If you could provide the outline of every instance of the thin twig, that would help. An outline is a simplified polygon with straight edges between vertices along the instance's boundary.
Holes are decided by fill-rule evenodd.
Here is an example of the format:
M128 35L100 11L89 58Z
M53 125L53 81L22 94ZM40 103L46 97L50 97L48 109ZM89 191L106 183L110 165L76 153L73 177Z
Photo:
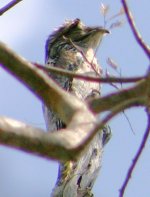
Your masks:
M81 74L75 73L71 71L66 70L59 68L58 68L51 66L48 65L48 67L44 67L36 63L33 63L35 66L42 70L46 72L51 72L59 74L63 74L64 76L77 78L81 80L93 81L94 82L111 83L132 83L137 82L145 78L145 76L137 77L123 77L125 78L121 77L100 77L90 76L86 74Z
M141 35L137 29L132 15L128 7L126 0L122 0L122 2L125 12L127 18L132 31L134 35L136 40L137 40L137 42L141 47L144 51L145 53L148 57L150 60L150 47L147 45L146 44L143 39Z
M90 62L87 58L82 49L75 44L72 40L65 37L64 38L71 43L69 44L72 44L73 48L74 46L76 50L77 48L77 51L81 54L84 59L92 68L98 76L100 76L100 72L99 74L98 72L95 68L93 62L95 54L94 55L92 61Z
M148 123L147 128L145 132L140 146L136 154L130 167L128 171L124 182L120 190L120 194L119 197L123 197L128 184L131 177L133 173L133 169L134 170L137 163L140 157L148 139L148 137L150 133L150 113L148 113Z
M0 9L0 17L2 15L7 11L13 7L17 4L23 0L13 0Z
M126 113L124 112L126 111L123 111L123 115L124 115L128 123L131 130L134 135L135 135L135 133L131 123Z

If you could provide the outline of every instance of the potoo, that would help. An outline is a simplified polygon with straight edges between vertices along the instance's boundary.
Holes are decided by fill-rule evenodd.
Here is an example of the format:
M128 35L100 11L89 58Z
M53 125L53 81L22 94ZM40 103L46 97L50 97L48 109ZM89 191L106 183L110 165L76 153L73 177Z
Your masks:
M59 28L50 35L46 43L46 53L45 62L47 67L51 66L60 68L71 71L75 73L85 74L95 76L101 76L101 72L102 70L98 64L95 56L95 52L105 34L109 33L109 31L101 27L87 27L78 19L65 22L64 25ZM103 147L107 139L107 132L104 128L104 132L98 133L92 141L85 154L76 162L68 161L70 162L61 163L59 169L59 173L56 185L52 193L52 196L77 197L92 196L91 190L100 168ZM68 77L58 74L49 73L49 76L60 86L67 91L81 99L86 101L87 100L100 95L100 87L99 83L91 82ZM52 132L66 127L66 126L51 109L44 106L44 115L48 131Z

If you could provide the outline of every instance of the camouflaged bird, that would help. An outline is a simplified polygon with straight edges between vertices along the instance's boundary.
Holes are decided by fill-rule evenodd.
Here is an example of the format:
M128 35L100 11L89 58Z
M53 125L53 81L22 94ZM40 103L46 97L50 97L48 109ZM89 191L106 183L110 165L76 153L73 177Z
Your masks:
M59 28L50 35L46 43L46 53L45 62L47 67L52 66L57 67L77 73L90 75L95 76L101 76L101 69L97 62L97 60L95 57L95 51L99 45L102 39L105 34L109 33L109 31L101 27L88 27L83 24L79 19L65 21L64 25ZM74 197L91 196L91 190L98 173L100 166L103 147L108 138L107 139L106 131L104 136L102 131L96 135L94 139L91 143L85 155L84 155L76 162L68 162L60 164L59 173L56 185L53 191L51 196L59 197L63 196L68 197ZM100 95L100 87L99 83L81 80L64 76L59 74L55 74L49 73L49 76L54 79L57 84L67 91L71 93L79 98L83 100L87 100ZM44 110L44 114L47 127L48 131L55 131L67 127L50 108L49 110L45 105Z

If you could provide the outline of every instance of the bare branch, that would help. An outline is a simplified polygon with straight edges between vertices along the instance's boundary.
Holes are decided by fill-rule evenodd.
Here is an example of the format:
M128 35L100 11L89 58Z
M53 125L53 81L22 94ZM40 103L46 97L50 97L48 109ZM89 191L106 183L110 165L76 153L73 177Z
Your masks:
M0 144L1 144L13 147L23 151L27 152L44 157L49 158L47 159L51 158L55 159L62 160L72 159L69 151L67 145L68 143L66 142L62 145L57 139L56 135L52 133L49 134L43 131L42 129L34 128L21 122L8 118L4 117L0 117ZM62 143L64 142L63 140Z
M32 64L27 61L16 54L4 44L0 42L0 63L2 67L13 75L22 82L36 95L44 102L46 103L48 107L51 107L68 126L67 129L62 132L57 132L53 134L38 134L40 135L44 135L44 139L47 138L51 138L51 142L54 143L54 138L57 139L57 143L59 141L60 145L57 146L62 148L65 145L64 149L69 151L69 156L72 151L75 159L77 154L78 156L82 150L77 152L76 149L79 145L83 143L94 127L94 123L96 122L96 118L91 111L87 108L86 104L74 96L66 92L59 87L47 74L40 70ZM7 143L7 138L5 138L6 134L5 135L5 131L8 134L9 144L15 147L19 147L21 150L21 145L24 146L20 141L20 145L19 142L18 136L23 135L27 135L22 132L16 133L19 135L14 134L13 137L14 130L10 122L9 128L5 127L4 132L1 132L1 138L5 140L6 139L5 143ZM26 148L31 147L30 138L28 144L27 142L27 138L25 138L26 144L30 145ZM15 136L18 138L17 143L15 143ZM69 144L68 148L64 143ZM3 121L1 131L3 131ZM34 140L34 132L32 136ZM35 145L36 143L36 136L35 138ZM90 142L88 140L87 144ZM64 139L68 139L67 141Z
M35 128L20 122L8 118L2 117L0 119L0 143L6 145L34 154L42 156L48 158L55 159L63 161L70 160L76 160L79 156L87 147L97 132L101 132L99 130L103 128L104 124L108 122L111 117L102 122L98 127L95 127L97 121L93 115L87 110L80 111L76 111L78 112L73 116L72 120L66 129L63 129L59 132L45 133L43 130Z
M142 81L137 84L138 85L133 86L133 87L118 91L118 92L106 95L106 96L100 98L96 98L88 102L90 109L95 113L99 113L105 111L109 111L113 109L115 107L119 105L123 105L126 103L131 104L131 102L133 106L139 106L147 105L147 95L146 86L148 89L147 83L146 85L145 81Z
M8 118L4 117L0 117L0 144L1 144L16 148L23 151L44 157L50 159L55 159L63 161L72 160L76 160L80 154L83 150L76 151L76 148L86 139L89 134L90 130L95 127L94 126L93 119L89 119L90 123L85 122L85 125L84 123L77 125L77 121L80 122L75 116L74 118L76 126L74 124L73 128L70 124L69 128L59 132L48 133L41 129L35 128L24 123ZM82 112L81 114L84 118L85 120L85 116L84 116L87 112L84 114Z
M17 4L23 0L13 0L6 5L0 9L0 17L2 15L7 11L13 7Z
M150 59L150 48L144 41L141 35L137 29L132 15L128 7L126 0L122 0L123 8L124 6L125 13L127 17L129 24L134 35L136 40L137 40L137 42L141 47L144 51L148 58Z
M129 89L124 90L104 97L100 99L95 100L89 104L92 111L97 112L111 109L111 111L108 117L101 122L98 126L96 123L96 118L87 107L85 103L81 101L72 95L64 91L53 82L48 75L24 59L17 55L10 49L2 43L0 43L0 63L6 70L12 74L22 82L35 94L44 102L56 112L64 122L68 125L67 129L62 132L55 132L50 134L42 133L41 130L34 129L24 125L14 129L15 124L11 124L12 121L2 119L0 130L1 143L6 144L30 152L30 147L32 152L37 154L46 156L46 152L42 153L38 152L37 147L37 143L50 152L56 149L55 154L51 153L47 153L48 157L63 160L77 158L82 151L88 145L100 128L117 113L118 113L125 108L137 105L148 105L149 99L148 95L150 94L149 91L150 76L148 75L135 86ZM33 132L29 133L29 142L28 140L27 135L28 127L31 132L33 129ZM23 138L26 143L21 142L19 138ZM45 140L46 141L46 148L44 145ZM24 144L29 144L26 148ZM47 148L52 146L51 150ZM61 156L58 155L62 152ZM95 128L95 123L97 126ZM33 149L31 144L33 144ZM17 130L15 133L15 129Z
M45 73L37 68L32 64L27 61L23 58L19 56L4 44L0 42L0 63L3 68L7 71L13 75L19 80L27 87L47 105L47 106L52 108L59 116L63 122L68 123L71 119L76 110L81 109L85 107L84 103L74 96L68 93L61 88Z
M139 148L136 154L130 167L128 171L124 182L120 190L120 195L118 196L123 197L128 184L131 177L133 173L133 169L134 170L137 163L138 162L143 150L144 150L144 148L148 139L150 132L150 115L148 112L148 123L147 128L145 132L140 146L139 147Z
M34 63L35 66L44 71L47 73L50 72L59 74L63 74L65 76L76 78L81 80L85 80L93 82L110 83L132 83L137 82L145 78L145 76L137 77L109 77L111 76L107 77L96 77L91 75L83 74L73 73L75 72L70 71L55 67L51 66L45 67L40 65L36 63Z

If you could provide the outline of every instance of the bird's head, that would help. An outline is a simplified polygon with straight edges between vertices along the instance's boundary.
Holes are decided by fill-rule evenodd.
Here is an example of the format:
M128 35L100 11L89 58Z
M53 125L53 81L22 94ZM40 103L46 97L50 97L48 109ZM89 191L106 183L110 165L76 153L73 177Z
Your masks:
M80 20L81 19L76 19L74 20L70 20L65 22L65 24L55 31L53 33L48 39L46 45L47 54L48 53L52 55L50 56L55 56L55 52L54 47L56 50L58 46L59 47L63 44L67 44L70 42L71 42L77 46L82 48L83 50L87 50L90 48L94 49L98 46L102 39L105 34L109 33L110 32L106 29L102 27L88 27L83 24ZM53 46L53 53L50 52L52 52L51 50Z
M78 19L76 19L76 20L68 22L69 24L69 31L66 32L66 34L64 34L65 37L71 39L72 42L79 46L83 48L91 48L95 49L99 44L102 39L102 37L106 34L110 32L108 30L103 28L104 27L90 27L86 26Z

